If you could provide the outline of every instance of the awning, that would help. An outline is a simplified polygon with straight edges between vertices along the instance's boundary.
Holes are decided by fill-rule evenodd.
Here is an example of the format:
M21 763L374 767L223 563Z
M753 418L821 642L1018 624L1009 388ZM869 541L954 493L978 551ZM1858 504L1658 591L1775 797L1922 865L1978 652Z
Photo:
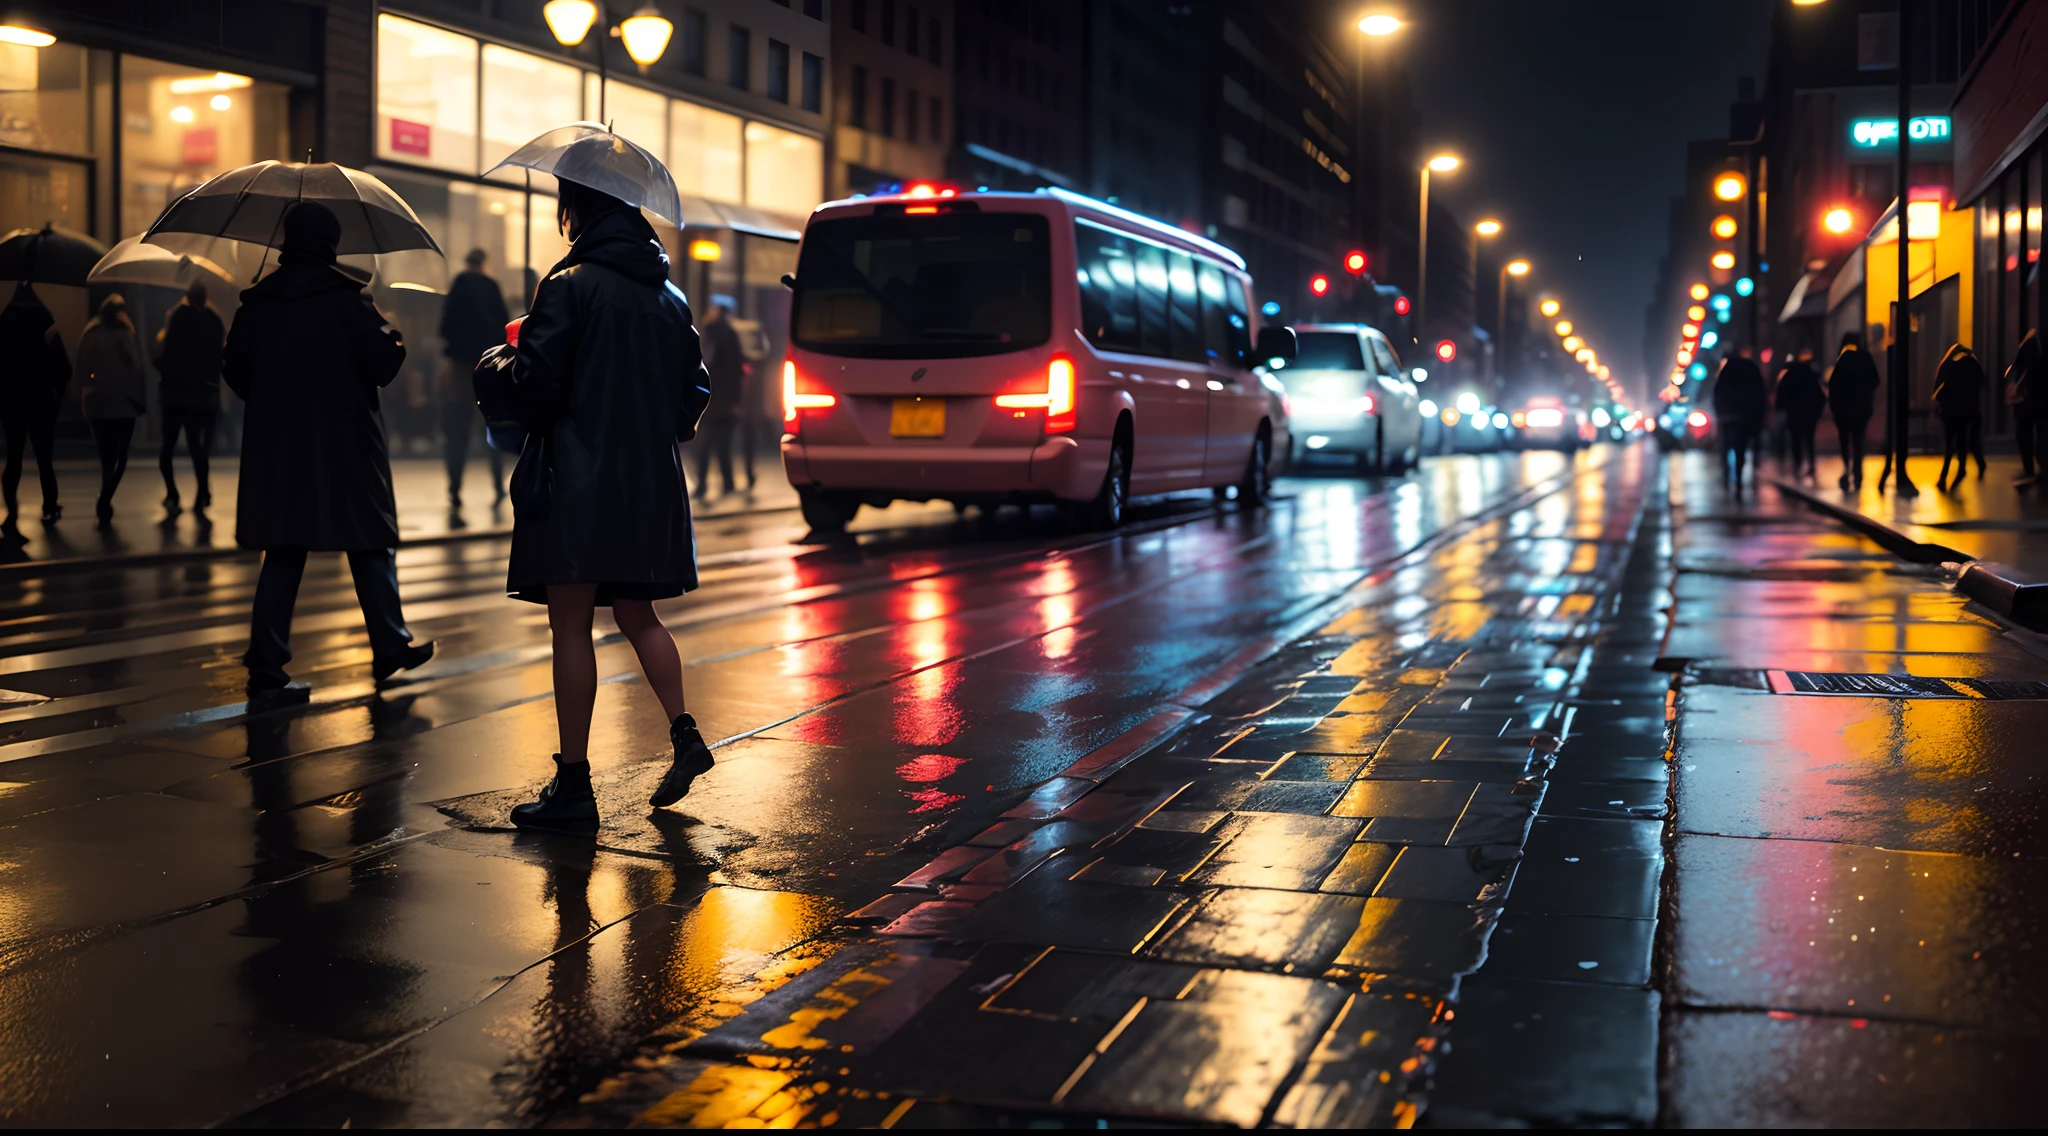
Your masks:
M804 220L769 211L697 197L684 196L682 200L684 228L725 229L738 233L794 243L800 239Z
M1779 323L1784 324L1798 319L1823 317L1827 311L1827 289L1814 272L1806 272L1794 285L1778 318Z

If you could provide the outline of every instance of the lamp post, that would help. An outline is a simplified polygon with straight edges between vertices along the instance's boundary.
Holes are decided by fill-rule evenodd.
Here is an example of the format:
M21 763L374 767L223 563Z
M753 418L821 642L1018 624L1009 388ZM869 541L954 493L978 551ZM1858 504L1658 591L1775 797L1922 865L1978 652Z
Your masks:
M1896 471L1896 492L1900 498L1918 497L1918 490L1908 475L1906 461L1909 449L1910 381L1910 215L1909 158L1910 82L1908 41L1910 0L1898 0L1896 46L1898 116L1896 133L1897 241L1897 298L1895 307L1889 419L1891 453L1887 464Z
M1426 283L1427 279L1428 217L1430 177L1432 172L1448 173L1455 170L1462 164L1457 156L1447 153L1441 153L1429 158L1420 171L1417 294L1413 307L1418 341L1427 337L1428 333L1425 317L1427 298Z
M599 73L599 103L597 121L604 123L608 91L608 72L604 40L615 37L622 41L630 58L644 71L661 58L673 33L673 24L650 3L646 3L615 25L600 0L548 0L541 11L552 35L563 46L573 48L583 43L593 25L599 26L600 36L596 49Z
M1504 265L1500 272L1497 293L1497 318L1495 327L1496 343L1490 362L1488 389L1491 400L1497 403L1499 394L1498 383L1501 368L1500 362L1506 351L1507 343L1505 319L1507 289L1510 277L1522 277L1530 271L1530 263L1523 259L1516 259Z

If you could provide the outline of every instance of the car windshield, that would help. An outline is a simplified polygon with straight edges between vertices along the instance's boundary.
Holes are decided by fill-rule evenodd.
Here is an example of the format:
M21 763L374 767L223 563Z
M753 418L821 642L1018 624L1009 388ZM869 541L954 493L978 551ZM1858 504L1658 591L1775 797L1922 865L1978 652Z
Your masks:
M806 230L796 273L792 315L792 340L799 347L823 353L857 357L926 358L998 354L1038 346L1050 338L1050 245L1048 219L1036 214L962 212L912 216L880 215L816 222Z
M1349 332L1311 332L1297 333L1298 350L1296 357L1288 366L1292 369L1317 369L1363 371L1366 367L1359 335Z

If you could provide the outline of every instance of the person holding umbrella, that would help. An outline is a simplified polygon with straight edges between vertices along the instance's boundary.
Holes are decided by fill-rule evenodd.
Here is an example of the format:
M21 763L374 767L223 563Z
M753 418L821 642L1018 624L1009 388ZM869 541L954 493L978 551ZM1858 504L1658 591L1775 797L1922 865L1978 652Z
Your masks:
M697 587L688 496L677 446L693 437L711 394L687 300L669 279L669 259L641 207L678 221L681 205L668 170L645 151L596 124L581 123L544 134L505 160L560 178L558 221L573 245L541 283L513 346L494 347L475 372L479 401L488 421L520 423L528 433L512 483L515 525L507 590L517 598L547 605L551 633L559 745L554 776L535 801L513 808L511 820L523 828L593 836L599 827L587 750L598 679L592 636L594 607L606 606L631 644L669 722L673 761L650 799L657 808L675 803L714 761L685 705L680 654L653 605Z
M183 434L196 479L194 514L202 514L211 504L209 472L210 449L220 407L220 386L226 328L223 319L209 302L205 281L195 278L188 284L183 300L171 309L157 337L160 398L163 421L159 466L166 490L163 503L169 518L181 513L181 500L174 473L174 457L179 435Z
M81 410L89 426L100 461L102 480L96 507L98 519L104 527L114 516L112 498L125 472L136 419L146 411L145 380L142 354L122 294L112 293L103 300L96 317L87 324L80 339L76 368L80 375Z

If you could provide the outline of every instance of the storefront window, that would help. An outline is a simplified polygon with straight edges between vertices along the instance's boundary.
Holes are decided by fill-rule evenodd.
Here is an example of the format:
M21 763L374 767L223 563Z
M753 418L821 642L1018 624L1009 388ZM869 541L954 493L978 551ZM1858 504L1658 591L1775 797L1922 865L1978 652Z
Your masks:
M736 203L742 199L741 159L742 119L682 100L671 101L669 164L680 194Z
M745 129L746 149L746 191L745 204L799 218L807 216L820 203L823 180L823 146L818 140L761 123L748 123Z
M76 154L90 154L88 123L88 52L82 47L58 42L42 48L0 43L0 145L29 150Z
M583 118L577 68L489 43L482 47L483 139L482 170L489 170L511 152L545 131ZM501 180L524 183L523 171L509 170L493 175ZM536 188L552 191L553 179L548 175L535 175Z
M389 160L474 174L478 171L477 130L477 79L479 44L473 39L389 15L379 15L376 155Z
M611 80L607 82L602 111L604 123L620 135L647 150L666 164L669 151L667 114L669 99L657 93ZM601 112L597 76L585 73L585 113L594 121Z
M133 236L146 230L172 201L203 182L223 172L258 161L288 158L287 93L283 86L253 81L244 76L170 64L133 55L121 57L121 169L120 236Z

